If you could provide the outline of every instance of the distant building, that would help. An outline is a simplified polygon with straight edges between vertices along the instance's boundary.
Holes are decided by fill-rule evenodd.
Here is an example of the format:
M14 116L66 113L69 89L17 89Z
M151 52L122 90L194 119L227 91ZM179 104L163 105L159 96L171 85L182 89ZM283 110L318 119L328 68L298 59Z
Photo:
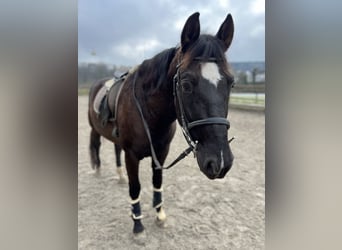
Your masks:
M247 70L246 72L245 70L246 78L247 83L252 83L253 81L253 76L251 71Z
M232 62L230 64L234 74L236 83L241 84L245 84L260 83L264 83L265 81L265 62L240 62L236 63Z
M255 81L256 83L265 82L265 72L260 72L258 73L257 73L255 77Z

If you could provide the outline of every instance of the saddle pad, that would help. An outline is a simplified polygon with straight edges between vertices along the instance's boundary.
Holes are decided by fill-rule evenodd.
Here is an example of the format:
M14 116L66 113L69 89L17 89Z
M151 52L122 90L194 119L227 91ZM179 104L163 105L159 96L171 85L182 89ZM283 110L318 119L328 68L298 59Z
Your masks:
M105 86L109 89L110 89L115 82L115 79L113 78L108 80L107 80L104 85Z
M106 83L112 81L114 84L114 79L106 82L105 83L100 89L97 93L94 100L94 104L93 107L96 114L100 114L100 109L101 103L106 94L110 87L107 87Z
M120 89L121 84L118 84L125 80L125 77L123 77L115 81L115 78L112 78L106 81L97 93L94 100L94 103L93 107L96 114L100 114L100 107L103 99L107 94L110 88L116 83L117 83L116 86L119 86ZM117 93L116 95L118 95Z

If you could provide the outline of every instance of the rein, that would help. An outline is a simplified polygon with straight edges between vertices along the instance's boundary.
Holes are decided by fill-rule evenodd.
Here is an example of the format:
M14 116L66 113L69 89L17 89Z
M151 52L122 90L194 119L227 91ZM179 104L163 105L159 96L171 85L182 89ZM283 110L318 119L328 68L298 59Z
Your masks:
M183 159L192 152L194 153L194 156L196 156L196 148L198 142L193 140L190 134L190 130L195 127L199 126L216 124L217 125L222 125L227 126L228 130L230 127L230 122L226 118L222 117L211 117L190 122L188 122L186 118L182 100L179 96L181 92L180 83L180 69L181 62L177 66L177 71L173 79L173 93L174 97L178 103L181 119L181 126L183 134L189 146L186 150L185 150L170 164L166 167L162 167L156 156L156 154L153 146L152 139L148 125L146 120L144 117L142 109L135 92L136 84L137 72L135 72L133 83L133 97L141 117L144 128L149 141L152 159L155 165L156 165L155 170L169 169L170 168ZM219 61L215 58L205 58L197 57L193 59L197 61L203 61L216 62ZM235 139L233 136L228 142L229 143Z
M133 83L133 96L137 107L142 120L145 131L149 141L152 158L156 166L155 170L156 169L162 169L162 167L159 162L156 156L152 141L152 139L148 125L144 117L142 109L138 100L136 96L135 90L136 84L136 80L138 72L139 71L136 71L134 76Z

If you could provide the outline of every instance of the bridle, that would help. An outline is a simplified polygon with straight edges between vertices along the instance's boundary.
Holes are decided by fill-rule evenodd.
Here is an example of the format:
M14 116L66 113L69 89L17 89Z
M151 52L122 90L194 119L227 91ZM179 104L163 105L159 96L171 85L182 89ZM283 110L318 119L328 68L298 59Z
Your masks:
M173 93L174 97L179 109L180 123L182 130L184 136L189 146L189 153L192 151L195 155L198 142L193 139L189 131L194 128L199 126L212 125L221 125L226 126L228 130L230 127L230 122L224 117L210 117L202 119L196 120L190 122L187 118L184 110L184 106L183 101L181 97L182 93L181 80L181 74L180 70L181 62L176 66L177 71L173 79ZM208 58L196 57L193 60L204 62L217 62L219 59L212 57Z
M157 170L165 169L169 169L192 152L193 152L196 157L197 142L193 139L189 131L194 128L199 126L212 125L222 125L227 126L228 130L230 127L230 122L226 118L222 117L210 117L189 122L185 114L183 102L181 96L180 75L181 75L180 71L181 61L176 67L177 71L173 79L173 93L175 100L178 104L179 109L180 113L180 121L183 134L189 146L186 150L185 150L170 164L166 167L162 167L157 158L153 145L151 134L146 120L144 117L142 109L135 92L136 84L137 74L135 73L133 81L133 96L140 115L141 117L144 128L149 141L151 152L152 159L155 164L155 169ZM208 62L217 62L219 59L212 57L208 58L196 57L193 59L197 61ZM233 136L228 142L230 143L234 138Z

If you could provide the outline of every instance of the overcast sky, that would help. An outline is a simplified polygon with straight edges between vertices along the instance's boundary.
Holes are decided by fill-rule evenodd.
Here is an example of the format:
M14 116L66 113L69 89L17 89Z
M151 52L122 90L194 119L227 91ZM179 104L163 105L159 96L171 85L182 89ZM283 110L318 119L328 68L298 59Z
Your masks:
M265 61L265 0L189 0L146 0L142 1L134 0L78 0L78 62L102 62L111 64L132 66L138 64L143 60L151 57L164 49L176 46L180 41L180 34L187 18L196 11L200 12L201 33L215 34L229 12L233 15L235 27L234 39L231 46L227 53L229 62L260 61Z

